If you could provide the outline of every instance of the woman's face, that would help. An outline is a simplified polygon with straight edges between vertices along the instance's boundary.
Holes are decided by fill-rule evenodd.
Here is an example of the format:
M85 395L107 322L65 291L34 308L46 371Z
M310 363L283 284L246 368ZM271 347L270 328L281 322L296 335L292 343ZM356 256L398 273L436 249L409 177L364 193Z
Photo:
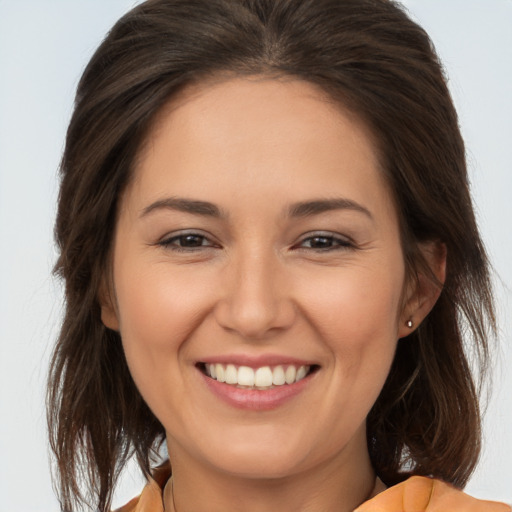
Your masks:
M232 79L187 90L163 110L142 151L133 180L123 196L114 244L113 275L115 305L104 304L101 316L106 325L120 331L129 367L142 396L166 430L172 463L188 463L233 474L269 478L289 475L325 464L353 461L366 455L365 419L387 378L398 338L407 334L401 306L404 283L404 267L397 217L392 198L380 171L376 151L369 132L362 123L325 98L315 87L300 80Z

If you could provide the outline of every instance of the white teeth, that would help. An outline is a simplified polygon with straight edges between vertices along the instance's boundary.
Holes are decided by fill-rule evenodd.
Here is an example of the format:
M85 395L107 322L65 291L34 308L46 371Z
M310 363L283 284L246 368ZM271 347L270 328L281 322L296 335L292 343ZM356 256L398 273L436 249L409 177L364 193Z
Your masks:
M251 387L255 385L255 373L253 369L249 367L245 366L241 366L238 370L238 384L244 386L251 386Z
M292 384L296 379L296 370L294 366L288 366L285 373L285 380L287 384Z
M225 382L225 371L223 365L219 364L217 364L216 363L215 368L216 377L211 376L214 378L216 378L217 381L221 382Z
M235 366L231 364L230 364L226 366L225 378L225 382L228 384L238 384L238 379L237 370Z
M297 382L304 378L306 375L306 368L305 366L301 366L297 371L295 381Z
M268 387L272 385L273 381L273 376L271 368L267 366L263 367L257 369L255 373L255 385L258 387Z
M310 366L304 366L296 367L290 364L286 368L281 365L275 367L265 366L254 369L247 366L241 366L237 368L234 364L225 365L217 363L218 364L205 364L205 370L208 375L219 382L245 387L261 389L268 389L275 386L281 386L285 384L292 384L301 380L306 377L310 370Z
M284 370L282 366L278 366L274 368L273 373L272 381L273 385L281 385L285 384L286 380L285 378L285 374Z

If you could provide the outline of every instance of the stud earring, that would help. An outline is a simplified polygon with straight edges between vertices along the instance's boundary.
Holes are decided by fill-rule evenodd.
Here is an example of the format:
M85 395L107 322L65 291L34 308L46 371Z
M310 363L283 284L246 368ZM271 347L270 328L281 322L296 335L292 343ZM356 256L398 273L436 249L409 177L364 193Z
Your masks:
M412 328L414 324L413 323L412 319L410 319L406 322L406 326L409 328Z

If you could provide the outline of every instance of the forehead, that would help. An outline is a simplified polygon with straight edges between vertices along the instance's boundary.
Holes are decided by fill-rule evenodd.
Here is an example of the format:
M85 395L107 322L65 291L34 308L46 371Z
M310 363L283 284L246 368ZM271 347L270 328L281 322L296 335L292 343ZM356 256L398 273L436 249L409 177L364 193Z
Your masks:
M200 128L212 128L207 123L214 122L217 133L228 130L234 141L245 134L249 124L256 130L261 129L268 133L268 138L281 133L281 127L294 128L293 132L298 133L298 128L306 126L320 134L325 134L336 125L348 123L354 127L352 136L366 139L376 160L379 160L378 149L379 144L378 139L368 125L355 113L338 100L333 99L326 91L317 85L298 78L287 76L273 77L262 75L254 75L242 77L227 75L215 75L186 86L175 93L163 108L157 113L146 138L146 144L142 146L141 156L162 130L174 125L181 131L194 123L193 130L198 138L206 133ZM241 127L245 128L244 132L237 131Z
M134 177L139 189L164 190L168 188L170 175L175 187L185 186L181 191L192 196L203 195L208 199L223 181L227 190L234 179L238 186L237 193L266 189L267 194L279 190L284 183L299 182L303 185L294 192L322 196L326 196L332 178L347 172L356 174L359 181L370 188L387 188L380 166L378 150L372 133L361 119L332 99L320 88L305 81L287 77L278 79L257 76L251 77L210 80L187 87L169 101L157 116L140 153Z

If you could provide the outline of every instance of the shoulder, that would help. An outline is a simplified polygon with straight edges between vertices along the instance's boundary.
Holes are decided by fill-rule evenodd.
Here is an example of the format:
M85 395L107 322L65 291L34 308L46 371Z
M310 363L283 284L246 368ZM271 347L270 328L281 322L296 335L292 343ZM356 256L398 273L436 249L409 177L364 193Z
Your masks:
M140 499L140 496L138 496L129 501L128 503L123 506L119 508L114 510L113 512L135 512Z
M150 481L144 489L141 495L135 498L120 508L113 511L114 512L164 512L162 495L162 491L155 481Z
M170 464L167 462L153 470L150 478L141 495L133 499L122 507L113 511L114 512L164 512L163 499L163 490L171 475L171 469Z
M414 476L403 482L384 491L362 505L353 512L485 512L512 512L511 506L502 503L480 500L470 496L450 485L439 480L424 477Z

